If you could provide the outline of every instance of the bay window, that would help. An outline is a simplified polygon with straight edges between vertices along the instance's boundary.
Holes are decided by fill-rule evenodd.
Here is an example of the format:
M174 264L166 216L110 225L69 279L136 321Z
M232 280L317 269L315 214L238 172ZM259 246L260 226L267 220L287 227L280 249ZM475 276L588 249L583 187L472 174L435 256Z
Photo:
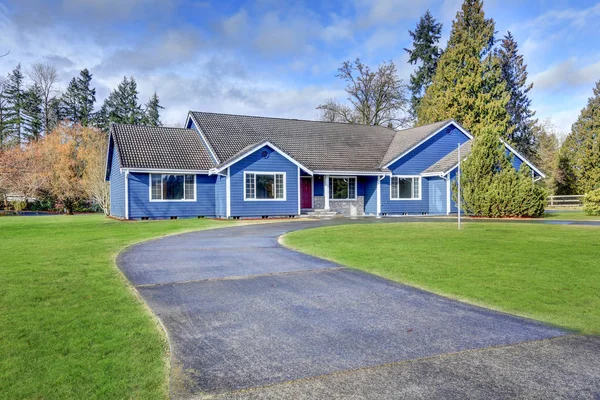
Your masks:
M150 201L195 201L196 197L196 190L195 175L189 174L150 174L150 179L151 183L150 188Z
M392 200L417 200L421 199L421 176L391 176L391 185L390 196Z
M285 173L255 172L244 172L244 200L285 200Z
M329 177L329 199L334 200L356 200L356 177Z

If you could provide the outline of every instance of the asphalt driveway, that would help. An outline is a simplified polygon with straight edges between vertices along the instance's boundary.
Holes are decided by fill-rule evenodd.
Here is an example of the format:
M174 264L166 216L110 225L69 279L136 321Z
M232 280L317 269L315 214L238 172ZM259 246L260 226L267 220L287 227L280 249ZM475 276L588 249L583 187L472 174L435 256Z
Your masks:
M237 397L264 397L329 398L374 373L368 380L389 391L369 391L375 398L396 397L400 388L417 387L428 375L416 374L411 383L409 370L425 360L441 360L442 365L429 370L440 371L439 378L452 386L452 375L460 372L460 356L464 359L463 373L473 367L472 354L484 354L492 348L510 349L536 341L559 343L555 338L568 337L569 333L540 323L464 304L283 248L276 239L288 231L335 223L318 221L248 225L172 236L131 247L119 256L118 265L164 324L168 332L172 353L172 392L175 397L188 397L201 393ZM592 362L587 359L570 361L596 374L597 379L584 379L578 390L586 390L586 394L600 393L600 360ZM545 363L527 358L528 371L546 371ZM481 355L492 367L500 355ZM383 372L398 374L392 383L378 374ZM590 338L594 350L599 356L600 343ZM525 386L524 393L535 394L535 387ZM423 390L436 388L432 381L423 385ZM561 379L541 386L547 391ZM511 383L509 374L501 381L510 388ZM482 389L481 384L475 379L472 387ZM453 360L455 364L452 368L442 360ZM484 394L494 393L492 384ZM483 372L485 362L478 360ZM366 392L358 398L370 397ZM278 385L290 381L295 384ZM514 373L514 379L523 377Z

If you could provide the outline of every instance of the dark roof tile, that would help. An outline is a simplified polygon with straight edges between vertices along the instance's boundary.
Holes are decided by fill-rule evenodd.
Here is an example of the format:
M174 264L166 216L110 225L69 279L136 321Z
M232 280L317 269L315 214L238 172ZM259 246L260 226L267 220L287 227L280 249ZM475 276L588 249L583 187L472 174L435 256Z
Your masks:
M140 168L198 170L209 170L214 164L207 150L203 145L197 131L190 129L133 125L111 124L110 132L118 149L122 168Z

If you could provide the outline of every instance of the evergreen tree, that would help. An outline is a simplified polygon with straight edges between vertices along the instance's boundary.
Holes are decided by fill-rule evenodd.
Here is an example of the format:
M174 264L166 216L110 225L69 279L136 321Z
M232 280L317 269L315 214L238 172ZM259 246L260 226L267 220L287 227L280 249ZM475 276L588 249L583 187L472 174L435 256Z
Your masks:
M415 72L411 74L409 89L412 93L411 98L411 107L410 112L413 119L417 119L417 111L421 100L426 90L430 85L432 81L436 71L438 61L443 51L437 45L441 37L442 24L437 22L428 9L420 19L416 27L415 31L408 31L413 40L413 45L412 49L404 49L410 56L408 62L411 64L421 63Z
M156 92L155 92L146 105L144 119L143 123L147 125L156 126L161 126L162 124L160 120L160 109L164 109L159 102L159 98Z
M144 113L138 101L138 94L136 80L132 77L130 78L124 77L123 81L118 85L117 89L113 90L105 100L100 113L97 116L96 125L107 132L110 122L137 125L141 124L144 120Z
M74 76L69 83L65 91L62 96L61 101L61 109L60 114L66 119L74 123L80 122L81 114L79 100L77 79Z
M559 149L558 156L556 173L554 179L555 195L571 195L580 194L580 193L577 187L577 178L574 170L575 154L576 152L575 141L572 134L569 134Z
M91 88L92 75L87 68L80 71L80 75L77 80L78 94L78 99L80 107L80 121L83 126L87 126L91 123L94 105L96 100L95 96L96 92L96 88Z
M502 41L497 56L499 57L502 71L502 79L506 84L506 89L510 94L510 98L507 105L507 111L509 115L511 132L508 138L515 146L518 151L531 159L535 156L536 142L534 127L535 121L533 118L535 113L531 108L531 100L528 96L529 91L533 88L533 84L527 84L527 66L523 60L523 56L518 53L518 46L516 41L509 31Z
M36 141L41 137L44 126L43 105L43 101L40 87L35 84L24 93L23 112L23 128L24 134L28 141Z
M5 86L5 82L3 78L0 78L0 152L6 147L6 143L8 139L10 131L10 127L7 120L7 109L8 105L6 99L4 95Z
M534 183L531 175L531 171L524 163L517 172L511 162L511 156L507 155L504 145L499 141L496 131L493 127L484 127L473 141L471 153L461 166L461 207L469 214L482 217L539 217L543 215L546 201L546 190Z
M19 63L16 68L9 74L5 83L4 95L7 107L6 119L8 126L8 130L9 140L14 142L16 145L20 145L22 141L23 109L25 98L24 76L21 70L21 66Z
M481 0L465 0L454 21L447 47L440 59L432 83L426 91L418 110L418 124L425 124L452 118L456 120L476 136L486 127L493 127L498 137L509 135L509 119L506 109L510 96L506 89L506 85L502 80L500 64L493 52L495 25L493 19L486 19Z
M110 124L108 107L107 103L107 99L106 99L98 112L95 113L92 120L92 125L96 128L108 133L109 126Z
M576 145L575 156L575 171L577 178L577 185L581 193L586 193L596 188L600 183L600 81L597 81L593 90L593 96L588 99L588 103L572 127L572 134Z
M78 77L71 80L65 92L62 97L62 102L61 113L63 117L75 123L79 123L84 126L88 126L92 118L94 105L96 100L95 97L96 89L90 87L92 76L87 69L82 69Z

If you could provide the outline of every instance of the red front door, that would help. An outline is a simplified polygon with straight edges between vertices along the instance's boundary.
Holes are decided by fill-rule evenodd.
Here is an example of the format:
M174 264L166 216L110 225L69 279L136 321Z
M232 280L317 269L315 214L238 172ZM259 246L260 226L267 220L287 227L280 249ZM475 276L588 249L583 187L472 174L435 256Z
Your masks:
M301 194L301 208L312 208L312 178L308 177L309 178L301 178L301 186L300 190Z

